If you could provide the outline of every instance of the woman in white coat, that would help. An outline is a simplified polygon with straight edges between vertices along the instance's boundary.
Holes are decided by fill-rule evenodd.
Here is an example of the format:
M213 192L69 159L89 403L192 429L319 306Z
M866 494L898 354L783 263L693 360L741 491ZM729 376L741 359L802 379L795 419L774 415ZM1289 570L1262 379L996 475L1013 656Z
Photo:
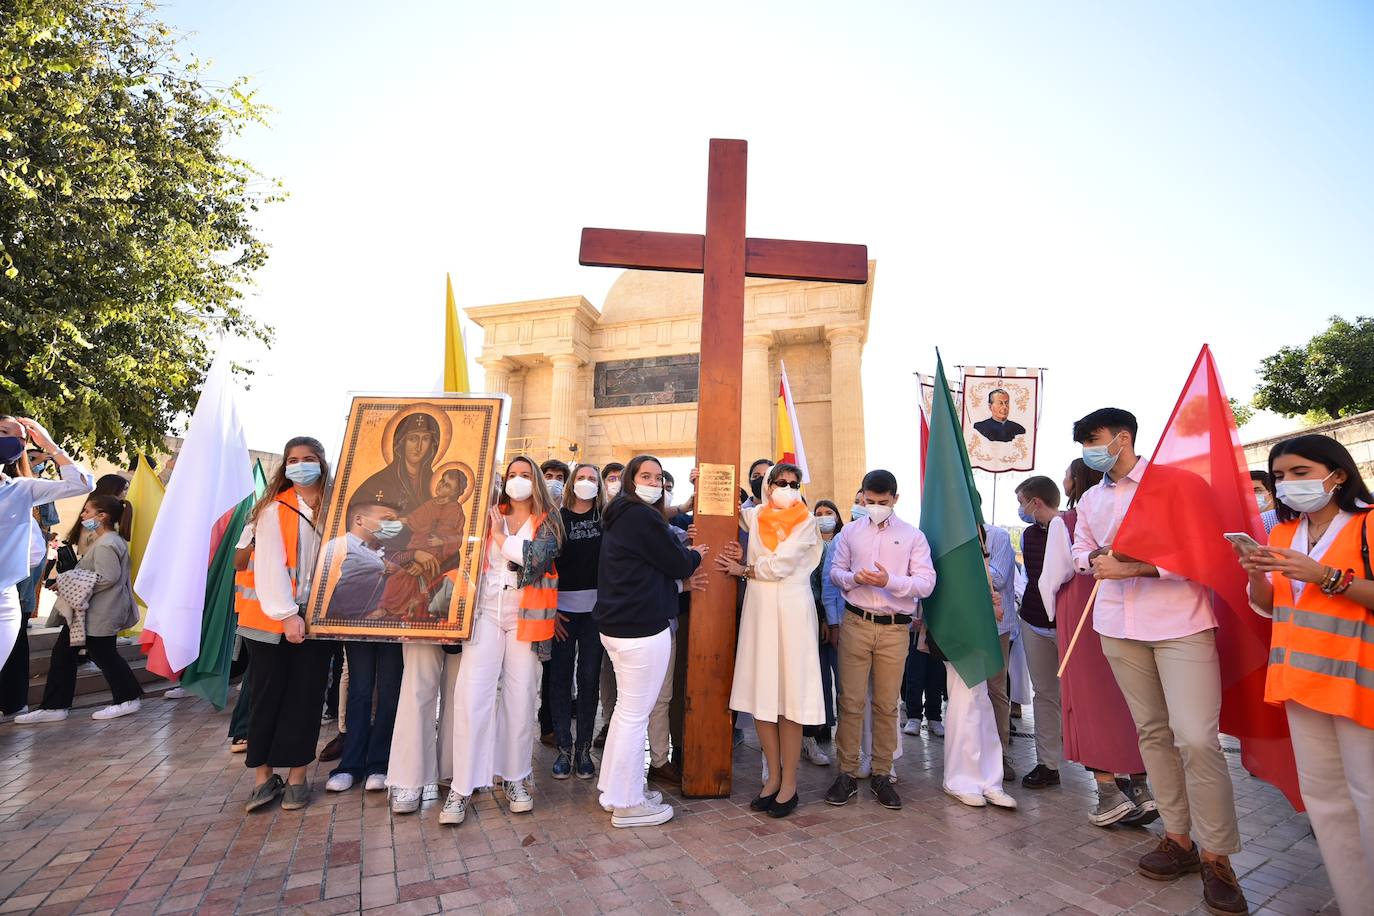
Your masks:
M742 566L739 545L731 541L718 565L722 572L747 579L730 705L732 709L753 715L769 776L750 808L780 819L797 808L797 778L804 725L823 725L825 713L818 656L818 626L810 578L823 553L816 521L800 498L801 470L794 465L783 463L771 467L763 505L741 510L741 526L749 534L747 564Z

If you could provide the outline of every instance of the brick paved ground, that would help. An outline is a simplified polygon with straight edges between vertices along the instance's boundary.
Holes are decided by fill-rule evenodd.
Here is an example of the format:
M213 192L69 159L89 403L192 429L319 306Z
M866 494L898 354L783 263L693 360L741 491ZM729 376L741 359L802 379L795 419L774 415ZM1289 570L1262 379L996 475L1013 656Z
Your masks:
M1194 913L1201 894L1196 876L1170 886L1138 878L1132 866L1155 836L1143 830L1100 830L1084 820L1093 788L1085 774L1067 773L1062 788L1035 793L1013 786L1021 812L967 809L940 793L940 741L909 736L898 769L905 810L890 813L873 802L864 788L857 802L836 810L818 800L834 771L804 764L803 804L789 820L773 821L746 808L757 786L758 751L738 749L736 791L731 799L678 802L676 819L664 828L614 830L596 804L591 783L548 779L549 754L540 747L534 813L510 816L502 801L483 793L462 827L440 828L431 802L417 815L393 818L381 793L324 794L325 767L311 771L316 800L305 812L241 813L252 779L224 739L227 717L201 702L152 699L137 716L100 724L81 711L60 725L0 727L0 912L89 913L351 912L582 913L616 910L644 914L686 911L831 913ZM1305 913L1335 909L1307 823L1277 793L1234 768L1246 851L1235 860L1253 907L1260 912ZM1019 773L1031 766L1031 741L1018 738L1014 755Z

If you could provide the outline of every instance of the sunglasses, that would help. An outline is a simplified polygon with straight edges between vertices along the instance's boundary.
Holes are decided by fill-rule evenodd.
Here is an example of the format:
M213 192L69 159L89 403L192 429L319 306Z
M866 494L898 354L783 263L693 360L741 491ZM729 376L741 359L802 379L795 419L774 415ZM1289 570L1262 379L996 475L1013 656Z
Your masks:
M799 490L802 484L798 481L780 481L782 480L774 482L773 486L778 487L787 487Z

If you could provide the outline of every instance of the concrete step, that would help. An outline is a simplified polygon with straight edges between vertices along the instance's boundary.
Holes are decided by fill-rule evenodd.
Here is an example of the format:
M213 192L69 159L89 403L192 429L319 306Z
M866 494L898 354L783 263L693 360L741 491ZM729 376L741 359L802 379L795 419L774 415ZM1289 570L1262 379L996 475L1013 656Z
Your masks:
M51 653L60 632L60 627L42 627L30 626L28 632L30 655L28 702L34 708L41 700L51 661ZM148 670L140 647L136 642L118 647L119 655L129 663L131 669L148 695L159 695L174 684ZM84 707L109 703L108 685L99 669L78 669L74 706Z
M83 668L78 670L75 693L77 700L76 705L82 705L83 697L93 694L108 693L108 685L102 673L97 669L87 670ZM144 659L140 658L135 660L129 660L130 668L146 692L161 692L171 687L172 683L147 669ZM28 702L31 708L35 708L41 701L46 680L46 672L44 675L31 677L28 693Z
M46 679L51 663L51 650L35 650L31 648L29 668L30 678ZM137 644L117 647L118 654L128 662L132 668L145 657Z

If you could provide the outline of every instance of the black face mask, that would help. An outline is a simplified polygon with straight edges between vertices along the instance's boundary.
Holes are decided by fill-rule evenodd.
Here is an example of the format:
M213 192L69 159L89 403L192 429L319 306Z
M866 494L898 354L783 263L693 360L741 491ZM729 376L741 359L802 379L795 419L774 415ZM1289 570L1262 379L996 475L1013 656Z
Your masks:
M762 500L762 488L764 480L763 477L751 478L750 484L754 500L758 502Z

